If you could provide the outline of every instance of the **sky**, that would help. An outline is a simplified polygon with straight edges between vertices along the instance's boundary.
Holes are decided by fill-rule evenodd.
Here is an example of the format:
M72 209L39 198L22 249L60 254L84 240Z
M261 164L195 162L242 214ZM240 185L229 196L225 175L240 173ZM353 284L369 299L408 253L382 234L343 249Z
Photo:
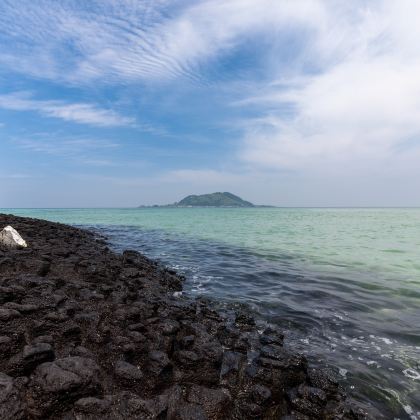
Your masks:
M407 0L153 0L1 0L0 5L0 207L125 207L176 202L187 195L229 190L254 203L284 206L420 206L420 0Z

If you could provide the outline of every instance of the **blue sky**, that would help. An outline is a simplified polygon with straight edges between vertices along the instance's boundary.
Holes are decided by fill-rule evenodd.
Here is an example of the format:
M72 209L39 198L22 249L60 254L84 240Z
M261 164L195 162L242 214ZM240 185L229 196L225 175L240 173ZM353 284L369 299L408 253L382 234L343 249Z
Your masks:
M131 206L173 202L188 194L228 190L254 202L288 206L420 206L420 29L418 22L420 3L416 0L329 1L315 0L93 0L88 2L80 0L1 0L0 13L0 207Z

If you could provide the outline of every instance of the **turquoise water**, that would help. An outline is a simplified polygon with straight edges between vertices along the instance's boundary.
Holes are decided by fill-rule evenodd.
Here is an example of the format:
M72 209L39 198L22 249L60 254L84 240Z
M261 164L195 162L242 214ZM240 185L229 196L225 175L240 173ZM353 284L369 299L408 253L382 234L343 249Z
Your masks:
M287 329L288 342L308 355L314 363L327 364L339 373L343 384L358 402L386 418L420 418L420 209L269 209L149 208L141 209L9 209L0 212L40 218L97 229L108 236L115 249L135 248L187 274L186 292L213 297L228 304L246 303L262 322L273 322Z

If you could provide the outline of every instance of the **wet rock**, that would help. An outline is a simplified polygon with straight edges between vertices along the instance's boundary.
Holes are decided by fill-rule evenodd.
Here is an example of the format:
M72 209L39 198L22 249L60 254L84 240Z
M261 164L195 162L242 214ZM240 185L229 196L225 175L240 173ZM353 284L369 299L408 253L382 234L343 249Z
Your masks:
M263 366L268 367L275 369L292 370L305 370L307 365L307 361L302 355L296 354L291 353L281 347L276 347L275 349L267 346L261 349L261 357L258 362Z
M255 325L255 321L252 316L243 312L236 314L236 318L235 320L236 324L242 325L253 326Z
M275 330L271 328L266 328L260 338L260 342L264 345L268 345L272 344L280 346L284 345L283 344L284 335L278 331Z
M241 359L243 357L242 354L229 351L228 351L223 354L223 358L220 375L223 377L232 371L238 371Z
M309 369L309 379L312 386L320 389L324 391L327 396L336 394L339 389L339 385L332 372L327 370L321 371L317 369Z
M270 358L276 360L281 360L284 358L285 352L282 347L274 345L267 345L261 348L261 356L263 357Z
M322 390L318 388L308 386L304 384L302 384L298 387L297 394L302 398L304 398L314 403L319 405L323 405L327 402L327 398L326 393Z
M312 418L321 418L323 410L320 406L304 398L300 398L297 392L291 391L289 394L290 402L292 406L297 412L306 416L312 416Z

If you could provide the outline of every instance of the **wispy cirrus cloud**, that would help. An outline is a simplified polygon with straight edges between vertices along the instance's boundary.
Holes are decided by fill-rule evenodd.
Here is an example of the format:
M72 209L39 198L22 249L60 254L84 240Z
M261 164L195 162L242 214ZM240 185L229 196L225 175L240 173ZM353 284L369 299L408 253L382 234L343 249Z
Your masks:
M32 178L32 175L23 173L14 173L4 174L0 173L0 179L12 180L16 180L27 179Z
M8 94L0 94L0 108L17 111L34 111L46 117L55 118L80 124L85 124L102 127L125 126L134 124L134 120L130 118L121 115L112 110L100 108L92 104L86 103L71 103L59 100L44 100L34 99L30 93L26 92L15 92Z
M115 165L115 161L112 157L115 152L120 146L118 143L104 139L95 139L83 137L77 138L67 138L60 135L56 136L50 133L40 133L30 138L13 140L13 143L23 150L31 152L44 154L65 159L69 161L74 162L80 165L96 167L107 167Z
M194 2L141 0L137 1L93 0L88 6L80 0L69 2L57 2L49 0L24 1L18 9L12 0L4 0L0 6L0 24L4 29L0 39L20 44L18 54L4 42L0 52L0 62L16 70L39 77L78 83L86 83L97 79L108 82L129 82L135 80L163 80L179 78L195 81L204 81L201 72L201 67L224 54L229 54L239 45L255 36L274 37L285 28L305 24L309 28L324 20L322 4L315 0L302 0L298 2L270 0L210 0Z
M86 138L64 138L64 140L61 135L58 142L53 134L43 134L41 133L30 139L18 139L13 141L22 148L32 151L56 155L73 156L88 151L114 150L119 147L118 143L111 141Z

